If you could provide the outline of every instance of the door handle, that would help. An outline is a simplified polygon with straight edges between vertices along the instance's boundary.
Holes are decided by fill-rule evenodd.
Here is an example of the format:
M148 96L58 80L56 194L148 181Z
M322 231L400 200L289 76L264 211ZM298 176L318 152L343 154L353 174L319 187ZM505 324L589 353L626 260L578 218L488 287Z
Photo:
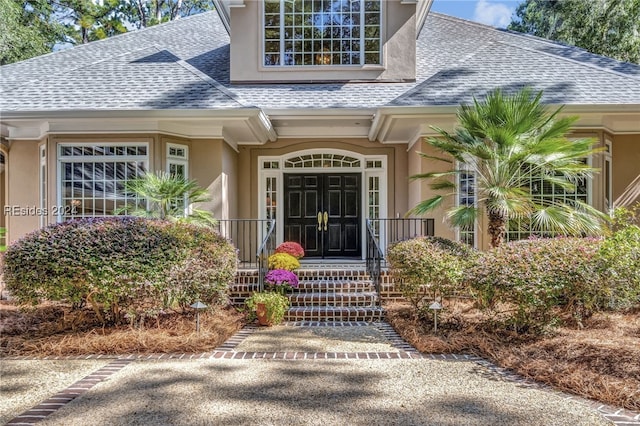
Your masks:
M318 231L322 231L322 219L323 217L322 212L318 212L317 218L318 224Z
M324 231L327 231L328 216L328 212L326 211L325 210L323 218L324 220Z

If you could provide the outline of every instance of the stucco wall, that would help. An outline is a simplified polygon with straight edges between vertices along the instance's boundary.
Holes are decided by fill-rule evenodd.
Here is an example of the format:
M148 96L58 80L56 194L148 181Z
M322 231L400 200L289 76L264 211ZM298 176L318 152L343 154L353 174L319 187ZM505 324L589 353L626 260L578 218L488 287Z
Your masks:
M613 182L613 199L617 200L637 177L640 176L640 134L631 134L627 135L617 135L613 137L612 150ZM634 202L640 202L640 197L636 197Z
M262 66L262 3L258 1L246 1L243 8L231 8L231 78L232 82L289 81L364 80L415 80L415 43L416 35L415 4L401 4L400 0L384 1L382 38L383 44L383 66L368 65L364 68L352 67L348 70L343 67L322 66L294 67L266 67Z
M39 215L31 209L38 208L39 180L38 149L40 141L13 141L10 146L6 167L7 207L21 209L6 215L7 239L9 243L18 239L27 233L39 227Z

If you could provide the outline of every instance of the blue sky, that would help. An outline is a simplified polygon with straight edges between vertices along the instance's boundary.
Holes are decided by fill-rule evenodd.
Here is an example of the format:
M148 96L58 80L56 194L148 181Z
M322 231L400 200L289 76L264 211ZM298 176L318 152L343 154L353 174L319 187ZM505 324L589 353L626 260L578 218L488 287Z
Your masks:
M474 21L493 26L503 28L509 24L517 6L525 0L434 0L431 10L442 13Z

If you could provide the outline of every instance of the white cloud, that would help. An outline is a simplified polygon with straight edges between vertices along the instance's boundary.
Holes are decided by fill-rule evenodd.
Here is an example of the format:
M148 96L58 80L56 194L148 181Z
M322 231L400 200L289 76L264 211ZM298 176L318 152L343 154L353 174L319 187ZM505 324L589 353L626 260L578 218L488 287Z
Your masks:
M511 21L511 17L515 9L509 7L505 4L501 3L490 3L485 0L479 0L475 7L474 20L478 22L496 27L506 28Z

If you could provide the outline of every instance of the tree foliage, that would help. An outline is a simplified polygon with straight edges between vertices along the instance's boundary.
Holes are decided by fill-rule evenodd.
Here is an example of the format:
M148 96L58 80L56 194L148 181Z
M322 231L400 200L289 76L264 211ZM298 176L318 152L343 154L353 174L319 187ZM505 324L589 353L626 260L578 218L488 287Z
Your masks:
M3 65L23 60L50 52L65 45L83 44L113 36L134 29L139 29L213 9L213 0L58 0L54 1L40 0L0 0L0 64Z
M488 232L493 248L502 244L509 219L523 219L533 231L566 235L600 234L602 230L603 215L587 204L577 201L563 203L533 194L530 186L531 180L541 180L544 184L570 192L575 191L577 179L587 179L595 171L583 161L595 152L592 139L567 140L566 136L577 117L558 118L561 107L550 113L541 102L542 92L535 94L526 88L513 95L505 95L499 90L492 92L482 101L474 100L473 105L462 105L457 112L459 126L453 134L439 128L433 127L441 136L425 139L426 143L444 155L436 156L421 153L421 157L451 164L452 168L445 172L434 172L416 175L411 178L431 180L431 187L435 192L445 191L445 195L437 195L418 204L410 213L423 214L441 206L446 198L458 195L457 176L471 172L475 177L475 204L452 207L448 211L448 217L452 225L464 229L472 229L483 209L488 218Z
M594 53L611 57L623 61L640 63L640 0L526 0L517 7L515 19L509 24L509 29L577 46Z
M54 8L49 2L42 0L25 1L17 0L0 0L0 65L16 62L50 52L55 44L65 40L65 29L63 25L53 19Z

